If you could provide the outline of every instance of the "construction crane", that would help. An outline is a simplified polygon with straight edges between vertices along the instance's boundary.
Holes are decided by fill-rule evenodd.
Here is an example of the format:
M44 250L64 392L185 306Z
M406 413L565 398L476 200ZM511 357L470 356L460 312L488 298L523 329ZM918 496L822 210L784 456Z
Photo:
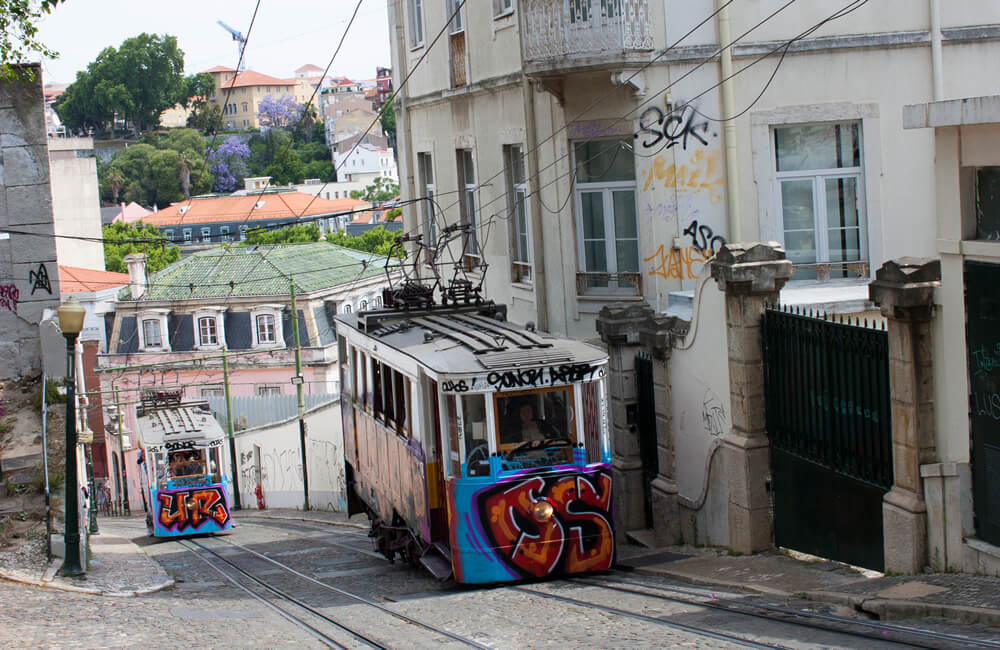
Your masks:
M222 27L231 34L233 40L238 42L239 56L239 70L244 72L246 65L243 56L246 40L242 33L234 29L222 21L217 19L217 24Z

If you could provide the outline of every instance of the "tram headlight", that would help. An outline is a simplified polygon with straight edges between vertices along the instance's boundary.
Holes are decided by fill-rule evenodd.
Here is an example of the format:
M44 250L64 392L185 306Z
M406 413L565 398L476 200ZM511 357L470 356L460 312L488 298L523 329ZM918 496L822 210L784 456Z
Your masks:
M554 509L551 503L545 500L542 500L535 503L532 508L532 515L536 521L542 523L548 521L553 517Z

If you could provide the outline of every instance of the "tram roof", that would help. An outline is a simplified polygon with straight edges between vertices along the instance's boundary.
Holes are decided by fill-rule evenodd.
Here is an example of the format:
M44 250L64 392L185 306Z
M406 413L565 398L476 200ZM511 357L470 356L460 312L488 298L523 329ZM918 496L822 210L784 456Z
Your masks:
M503 308L492 310L488 307L436 308L406 312L386 310L337 315L337 321L411 357L434 372L444 374L461 374L555 365L593 364L607 361L608 355L604 350L578 340L559 337L497 319L496 314L504 314Z
M192 441L197 448L214 440L223 438L225 434L205 402L190 404L145 410L138 418L139 433L144 444L148 446L159 446L170 442Z

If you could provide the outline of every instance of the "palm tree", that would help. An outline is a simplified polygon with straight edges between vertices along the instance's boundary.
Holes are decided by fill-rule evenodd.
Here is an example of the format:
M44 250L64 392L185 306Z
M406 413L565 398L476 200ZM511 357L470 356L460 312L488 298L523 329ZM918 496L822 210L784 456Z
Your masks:
M112 192L112 202L116 204L118 203L118 195L122 186L125 184L125 179L121 171L115 168L111 168L107 173L105 179Z
M190 199L190 187L191 173L195 162L195 158L189 151L182 151L178 157L178 173L182 191L186 199Z

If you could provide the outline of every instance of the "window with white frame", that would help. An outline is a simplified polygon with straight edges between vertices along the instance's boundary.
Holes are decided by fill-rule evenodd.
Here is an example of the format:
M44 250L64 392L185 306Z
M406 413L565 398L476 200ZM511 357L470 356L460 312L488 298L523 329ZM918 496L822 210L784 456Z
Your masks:
M640 287L638 231L634 158L625 140L592 140L573 142L578 256L577 290L579 294L626 293L638 293Z
M182 232L183 236L183 241L187 243L192 241L192 228L184 228Z
M198 318L198 335L199 347L210 347L217 346L219 342L217 321L214 316L206 316Z
M343 313L347 314L352 312L352 306L349 304L344 304L342 309Z
M465 229L463 241L464 261L466 268L478 266L481 254L480 245L478 239L478 217L476 209L476 195L475 170L473 152L467 149L458 149L456 153L458 172L459 202L461 222Z
M513 13L514 0L493 0L493 14L496 19Z
M251 310L252 328L252 347L270 347L283 345L282 316L282 305L262 305Z
M531 253L526 205L527 189L521 145L504 145L503 150L507 204L507 216L510 241L511 279L515 282L530 282L532 269L531 264Z
M240 241L246 241L247 233L247 226L245 225L240 225L239 228L239 237Z
M200 391L202 397L224 397L224 387L220 385L215 385L213 386L203 386Z
M418 172L420 185L423 189L423 200L420 207L425 244L433 246L436 240L436 217L434 200L435 190L432 157L431 153L423 152L417 154Z
M211 242L211 227L201 227L201 242Z
M256 386L256 391L257 395L263 397L274 396L278 396L282 394L282 387L279 385L261 384Z
M137 313L137 321L139 337L139 347L140 351L170 352L170 343L167 337L167 321L169 310L154 309Z
M368 309L368 302L366 299L362 299L359 304L359 311L364 311Z
M221 226L219 230L220 234L220 241L224 241L227 242L231 241L231 237L229 236L230 230L229 226Z
M192 313L195 332L195 349L220 349L225 346L226 336L225 338L224 309L216 307L208 307L198 309Z
M169 244L173 237L174 233L173 229L165 229L163 233L165 239L167 239Z
M797 269L792 279L809 280L867 276L867 236L864 210L861 124L857 122L779 126L773 128L774 160L777 212L780 216L785 251Z
M408 15L410 43L411 48L421 47L424 42L423 5L423 0L408 0Z
M449 26L449 34L455 34L465 31L464 16L464 7L461 0L445 0L446 10L446 18L454 15Z

